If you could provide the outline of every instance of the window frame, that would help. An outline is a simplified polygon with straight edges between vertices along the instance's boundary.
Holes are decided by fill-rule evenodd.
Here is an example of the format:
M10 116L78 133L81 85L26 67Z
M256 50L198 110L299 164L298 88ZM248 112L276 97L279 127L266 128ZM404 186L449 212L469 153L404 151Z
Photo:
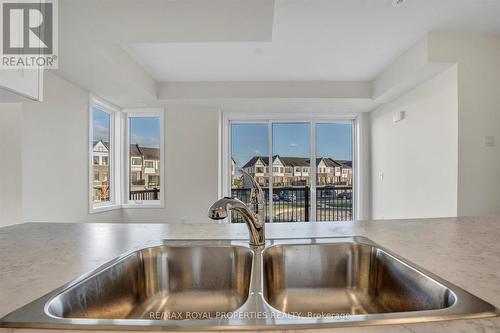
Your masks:
M246 112L226 112L220 111L220 132L219 169L219 197L231 196L231 124L267 124L268 130L268 148L269 160L272 160L273 150L272 123L310 123L310 161L316 161L316 124L321 123L350 122L352 126L352 161L353 175L352 179L353 195L353 204L352 221L368 214L364 211L366 196L360 191L365 191L367 185L361 186L361 182L368 182L365 169L361 170L361 165L357 160L365 158L366 148L360 146L365 136L360 134L364 124L362 112L344 113L300 113L294 112L272 113ZM316 181L317 171L314 167L309 170L308 176L311 180L311 207L316 207ZM268 174L270 198L273 192L272 174ZM316 222L316 209L311 209L310 222ZM271 203L268 208L270 220L272 223L273 207ZM294 167L293 172L296 172Z
M133 200L129 200L130 182L130 166L132 165L130 153L130 118L139 117L149 117L154 118L159 117L160 121L160 162L164 162L165 154L165 140L164 131L165 127L164 122L164 109L160 108L142 108L138 109L126 109L122 110L123 118L124 118L123 125L124 140L123 141L124 149L123 147L124 155L122 160L123 180L122 178L123 186L122 195L123 199L122 208L165 208L165 163L159 163L160 179L160 200L145 200L147 201Z
M89 119L88 154L88 194L89 212L90 214L117 209L121 208L120 203L120 176L119 163L115 163L120 160L120 149L118 144L120 141L120 132L119 128L120 122L120 109L116 106L94 95L90 95L89 100ZM109 202L93 203L93 183L94 179L93 170L94 163L93 148L93 109L95 108L109 115L109 153L108 157L110 198Z

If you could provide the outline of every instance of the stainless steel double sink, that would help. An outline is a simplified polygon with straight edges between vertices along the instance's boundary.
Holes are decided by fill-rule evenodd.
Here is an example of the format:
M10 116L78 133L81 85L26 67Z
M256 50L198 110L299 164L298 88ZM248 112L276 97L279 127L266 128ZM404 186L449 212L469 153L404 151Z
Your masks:
M363 237L340 237L305 239L268 240L264 248L250 248L245 241L162 241L150 243L129 252L2 318L0 327L38 327L42 328L168 330L201 330L303 328L391 324L497 316L495 307L454 285L411 263Z

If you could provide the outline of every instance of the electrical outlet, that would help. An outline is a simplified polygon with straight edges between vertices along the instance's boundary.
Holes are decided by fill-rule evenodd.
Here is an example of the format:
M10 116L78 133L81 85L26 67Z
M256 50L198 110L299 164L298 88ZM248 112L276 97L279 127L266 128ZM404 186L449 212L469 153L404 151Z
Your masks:
M393 113L393 122L396 123L401 121L405 119L406 117L406 112L404 111L397 111Z

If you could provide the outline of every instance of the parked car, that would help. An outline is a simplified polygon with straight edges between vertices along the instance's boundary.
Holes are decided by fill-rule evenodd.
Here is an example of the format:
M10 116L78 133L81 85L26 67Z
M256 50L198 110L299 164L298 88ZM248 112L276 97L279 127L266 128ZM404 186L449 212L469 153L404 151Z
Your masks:
M352 200L352 192L345 192L337 194L337 198L340 199Z
M324 189L319 192L321 197L330 199L333 198L335 199L337 196L337 194L335 190L331 189Z
M286 202L290 202L292 201L292 197L291 197L290 193L281 193L279 197L280 201Z

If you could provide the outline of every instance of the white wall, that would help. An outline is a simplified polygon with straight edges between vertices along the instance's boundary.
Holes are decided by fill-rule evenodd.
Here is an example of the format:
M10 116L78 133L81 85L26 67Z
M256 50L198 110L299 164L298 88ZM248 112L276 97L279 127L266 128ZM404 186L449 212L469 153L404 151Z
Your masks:
M121 220L121 211L115 211L88 215L88 123L89 93L51 73L47 72L44 78L44 101L40 103L23 103L22 142L22 201L23 205L22 222L28 222L113 222Z
M20 223L22 211L21 172L22 167L21 162L22 132L21 134L22 111L22 104L0 104L0 154L1 158L0 163L0 227Z
M370 113L371 129L371 138L372 218L377 219L457 216L457 76L456 65L440 74L392 102L384 105ZM393 122L393 113L401 110L406 111L406 119L396 123ZM383 179L379 176L383 173Z
M429 34L429 60L435 62L449 62L458 63L458 164L458 214L462 216L487 215L500 215L500 85L500 35L434 32ZM488 135L496 136L496 147L485 147L483 138Z

